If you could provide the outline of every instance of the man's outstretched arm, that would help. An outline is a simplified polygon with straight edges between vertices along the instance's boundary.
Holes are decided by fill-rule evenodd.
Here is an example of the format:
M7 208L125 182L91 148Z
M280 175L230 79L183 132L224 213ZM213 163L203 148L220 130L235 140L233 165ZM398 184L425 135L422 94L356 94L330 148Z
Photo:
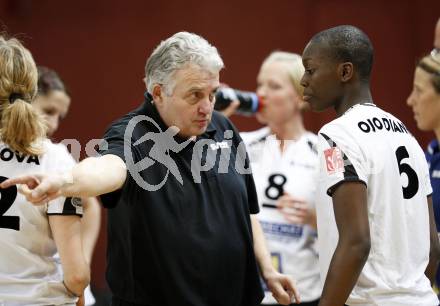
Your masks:
M28 201L35 204L43 204L51 200L60 196L91 197L111 192L122 187L127 177L127 169L123 160L115 155L109 154L98 157L90 157L75 165L72 170L64 173L40 174L27 175L9 179L0 184L0 188L6 188L12 185L21 184L20 192L25 195Z

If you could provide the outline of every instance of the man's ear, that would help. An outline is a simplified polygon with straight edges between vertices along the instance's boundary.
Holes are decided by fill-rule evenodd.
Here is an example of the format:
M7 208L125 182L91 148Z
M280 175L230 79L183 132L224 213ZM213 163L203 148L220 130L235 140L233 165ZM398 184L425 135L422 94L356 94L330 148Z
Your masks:
M155 84L153 87L152 93L151 94L155 103L157 104L161 104L163 101L163 97L164 93L161 86L159 84Z
M338 72L341 82L347 82L352 79L354 75L353 64L350 62L345 62L340 64L339 63Z

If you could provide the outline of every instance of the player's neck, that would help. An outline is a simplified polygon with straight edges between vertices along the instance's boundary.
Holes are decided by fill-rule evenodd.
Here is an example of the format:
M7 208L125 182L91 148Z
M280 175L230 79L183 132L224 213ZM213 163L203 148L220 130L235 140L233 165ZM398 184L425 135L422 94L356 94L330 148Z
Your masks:
M347 110L354 106L358 104L370 103L374 103L373 102L369 86L362 86L351 92L349 90L337 105L335 105L335 110L338 117L339 117L344 114Z
M278 140L280 140L280 150L283 151L285 150L285 145L284 140L297 140L304 134L305 130L303 124L301 115L298 114L293 118L281 124L269 124L270 132L275 135Z

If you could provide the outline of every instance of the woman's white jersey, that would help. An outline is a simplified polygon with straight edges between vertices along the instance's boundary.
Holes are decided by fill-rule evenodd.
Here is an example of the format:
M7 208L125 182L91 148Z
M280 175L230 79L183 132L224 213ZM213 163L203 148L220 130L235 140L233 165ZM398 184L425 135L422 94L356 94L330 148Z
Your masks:
M76 298L70 297L62 282L63 278L58 269L54 255L57 251L48 220L48 215L82 215L82 203L75 198L59 198L41 206L35 206L30 203L17 190L17 186L0 190L0 305L10 306L23 305L75 305ZM0 182L9 178L32 173L60 172L68 170L74 165L74 161L64 146L56 145L46 139L44 143L44 153L40 156L29 156L15 152L2 142L0 142Z
M319 198L317 204L320 267L322 279L325 280L331 260L338 241L338 232L335 220L331 196L338 185L348 181L356 181L366 185L371 247L370 254L357 282L346 303L350 305L409 306L431 306L438 305L438 300L432 289L429 281L424 273L429 260L430 242L430 231L427 198L432 192L427 164L423 150L401 121L395 117L372 104L358 104L350 109L343 115L327 124L320 130L318 151L320 160Z
M318 157L316 149L317 136L309 132L304 133L298 140L289 140L285 145L285 151L281 153L279 142L274 135L271 135L268 126L255 131L240 133L249 155L260 206L260 212L257 216L261 223L274 266L281 272L293 276L296 281L303 302L313 301L319 298L322 291L319 278L318 256L316 250L316 231L309 226L289 223L275 206L278 199L286 192L293 197L301 199L314 206L317 185L318 165ZM262 304L276 304L275 300L265 287L265 297Z

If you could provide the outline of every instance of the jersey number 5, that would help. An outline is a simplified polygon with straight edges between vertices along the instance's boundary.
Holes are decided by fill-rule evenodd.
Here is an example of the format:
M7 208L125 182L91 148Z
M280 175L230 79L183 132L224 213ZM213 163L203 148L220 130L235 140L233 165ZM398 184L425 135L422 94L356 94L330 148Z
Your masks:
M417 192L419 188L419 182L417 174L413 168L408 164L401 161L409 156L408 152L405 146L399 146L395 152L398 164L400 174L405 173L408 179L408 183L406 187L402 187L404 199L411 199Z
M4 228L16 230L18 231L20 223L18 216L3 216L13 204L17 196L17 188L15 185L5 189L0 189L0 228ZM6 177L0 176L0 183L8 179Z

